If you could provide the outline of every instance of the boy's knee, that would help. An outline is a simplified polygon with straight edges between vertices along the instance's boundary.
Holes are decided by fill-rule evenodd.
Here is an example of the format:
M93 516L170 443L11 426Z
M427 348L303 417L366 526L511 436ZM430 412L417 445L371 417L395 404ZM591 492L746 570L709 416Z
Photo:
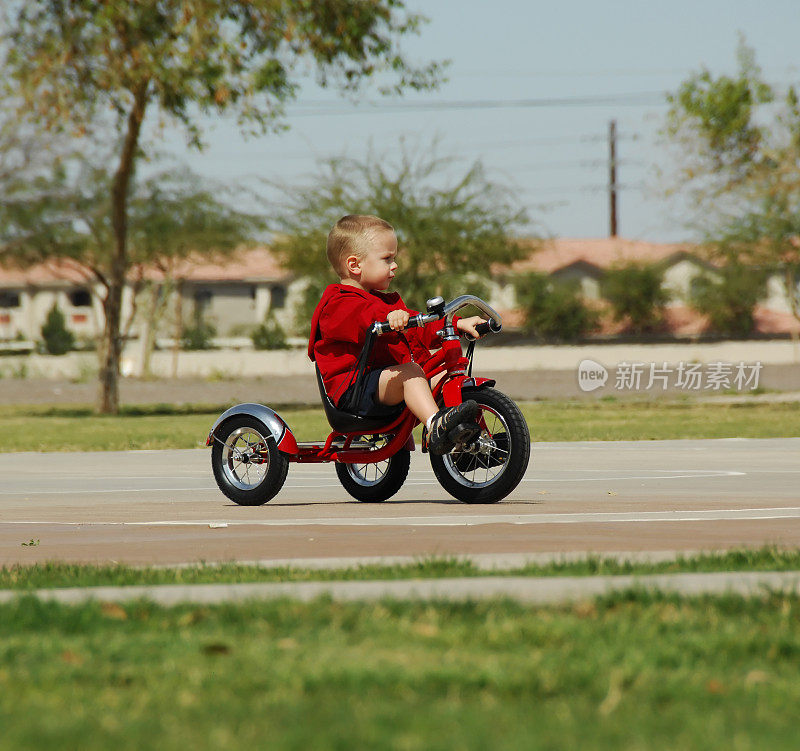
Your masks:
M417 363L411 362L400 364L401 372L406 378L425 377L424 369Z

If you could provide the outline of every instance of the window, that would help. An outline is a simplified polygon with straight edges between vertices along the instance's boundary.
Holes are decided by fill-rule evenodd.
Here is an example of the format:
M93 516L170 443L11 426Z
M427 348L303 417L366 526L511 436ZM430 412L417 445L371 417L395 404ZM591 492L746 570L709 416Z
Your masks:
M72 307L91 307L91 293L86 289L75 289L77 290L70 291L67 296Z
M276 285L271 288L271 297L270 308L275 309L284 308L286 303L286 288L280 285Z
M16 308L20 307L20 293L15 291L0 291L0 308Z

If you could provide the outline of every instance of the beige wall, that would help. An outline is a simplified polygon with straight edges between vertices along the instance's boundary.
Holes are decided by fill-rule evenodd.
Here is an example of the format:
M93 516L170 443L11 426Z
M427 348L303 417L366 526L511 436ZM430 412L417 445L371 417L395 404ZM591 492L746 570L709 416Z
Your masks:
M689 300L691 283L694 278L704 273L706 269L700 264L688 259L683 259L668 267L665 271L664 276L664 285L672 297L671 304L684 304Z

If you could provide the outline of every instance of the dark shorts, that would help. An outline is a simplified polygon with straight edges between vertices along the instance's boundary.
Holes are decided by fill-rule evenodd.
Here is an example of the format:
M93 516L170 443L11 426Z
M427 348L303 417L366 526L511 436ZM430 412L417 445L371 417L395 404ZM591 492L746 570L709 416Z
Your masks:
M380 376L384 368L378 368L368 371L362 396L355 410L355 414L364 417L381 417L398 413L404 406L403 402L397 405L389 405L381 404L378 400L378 388ZM344 393L338 404L346 404L355 386L353 383Z

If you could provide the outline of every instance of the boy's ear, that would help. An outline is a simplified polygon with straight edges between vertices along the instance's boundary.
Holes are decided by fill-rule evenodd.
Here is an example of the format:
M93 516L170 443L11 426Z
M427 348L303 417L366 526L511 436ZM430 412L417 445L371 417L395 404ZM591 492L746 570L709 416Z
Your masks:
M361 270L360 265L360 260L356 255L351 255L346 258L345 262L345 266L348 272L355 274L360 274Z

